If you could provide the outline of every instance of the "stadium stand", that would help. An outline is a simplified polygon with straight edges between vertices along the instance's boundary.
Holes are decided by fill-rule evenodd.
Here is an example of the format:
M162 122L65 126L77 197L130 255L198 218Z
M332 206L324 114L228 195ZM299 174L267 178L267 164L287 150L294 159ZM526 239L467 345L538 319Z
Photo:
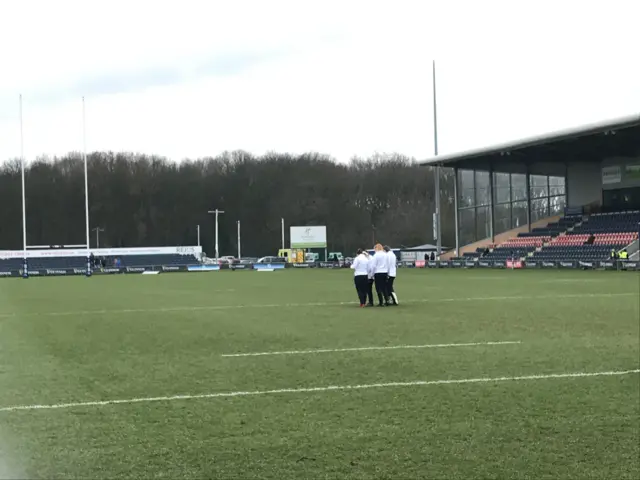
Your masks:
M549 244L549 246L575 246L587 244L592 235L586 234L564 234L566 235L561 235L553 239Z
M121 267L125 267L185 266L199 264L199 260L193 255L171 254L160 254L156 255L124 255L117 257ZM86 257L55 257L53 258L31 258L29 261L29 270L35 270L58 269L80 269L86 266ZM18 258L0 260L0 271L9 271L22 269L22 259ZM104 259L106 267L115 267L115 263L116 257L108 257Z
M467 252L456 260L475 260L503 261L511 259L541 261L560 261L564 260L591 261L606 260L610 258L612 250L619 250L628 246L638 239L638 223L640 223L640 210L629 212L601 213L586 217L571 215L562 218L557 222L553 222L544 227L538 227L529 232L522 233L492 248L487 254L485 248L479 248L474 252Z
M610 258L611 246L605 246L588 245L574 246L554 245L546 247L540 251L536 252L531 256L531 260L536 261L561 261L566 260L591 261L606 260Z
M499 246L502 248L511 248L534 247L538 248L543 246L547 242L551 241L552 236L533 236L529 237L518 237L508 240Z
M161 266L183 266L192 265L200 263L198 259L193 255L169 254L164 255L128 255L120 257L122 267Z
M640 220L640 211L632 211L628 212L607 213L597 214L593 214L586 219L579 225L574 228L572 233L605 234L637 233Z
M500 245L489 253L483 256L483 260L498 261L504 261L512 259L523 259L536 250L536 246L516 247L507 247Z
M631 244L638 239L637 227L640 220L640 210L631 212L622 212L598 214L594 214L579 222L574 222L574 218L569 222L564 222L565 225L571 225L566 233L562 233L538 251L534 252L531 259L535 261L550 261L573 260L593 261L604 260L611 258L611 251L623 248Z
M491 248L494 248L495 245L489 245L486 247L482 247L478 248L473 252L464 252L461 257L453 257L452 260L455 261L476 261L484 256L483 255L490 251Z
M539 237L543 236L550 237L554 237L573 228L576 225L582 221L582 217L573 215L571 216L566 216L562 218L557 222L550 223L544 227L533 228L531 232L520 233L517 237Z

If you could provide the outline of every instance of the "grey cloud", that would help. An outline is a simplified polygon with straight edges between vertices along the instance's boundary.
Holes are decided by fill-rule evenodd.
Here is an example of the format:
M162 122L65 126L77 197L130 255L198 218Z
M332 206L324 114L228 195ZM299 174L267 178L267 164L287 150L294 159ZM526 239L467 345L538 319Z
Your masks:
M207 58L191 65L186 63L173 66L166 65L117 74L108 74L87 78L58 92L46 92L41 100L54 99L58 101L64 96L71 97L134 92L149 87L167 86L181 83L186 80L183 67L188 71L189 78L200 78L208 76L226 76L238 74L257 65L270 62L286 56L289 52L283 51L271 51L269 52L250 52L231 55L231 54Z
M199 78L210 76L227 76L239 74L257 65L272 62L285 57L294 52L290 49L275 49L270 51L241 52L208 57L194 62L184 61L174 65L159 65L143 68L138 70L101 74L84 78L76 82L51 86L30 91L22 92L25 98L29 97L29 102L42 105L61 102L73 98L88 96L122 93L129 93L152 87L168 86L182 83L188 79ZM9 96L0 94L0 105L12 105L17 103L17 94ZM14 117L13 112L8 112L4 109L0 109L0 121L5 116ZM2 111L11 115L2 115Z

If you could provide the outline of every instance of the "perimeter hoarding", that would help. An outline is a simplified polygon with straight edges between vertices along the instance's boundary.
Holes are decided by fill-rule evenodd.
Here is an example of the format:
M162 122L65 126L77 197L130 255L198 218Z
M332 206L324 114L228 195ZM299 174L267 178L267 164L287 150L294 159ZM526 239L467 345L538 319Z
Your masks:
M292 226L290 229L290 238L291 248L327 248L326 231L326 226L312 226L298 227Z
M202 254L202 247L137 247L135 248L111 248L91 249L90 252L97 256L116 256L139 255L163 255L170 254L193 255L198 256ZM47 250L26 250L26 258L48 258L71 257L85 257L87 254L87 249L51 249ZM4 250L0 250L0 259L24 258L25 254L24 250L14 250L10 251Z

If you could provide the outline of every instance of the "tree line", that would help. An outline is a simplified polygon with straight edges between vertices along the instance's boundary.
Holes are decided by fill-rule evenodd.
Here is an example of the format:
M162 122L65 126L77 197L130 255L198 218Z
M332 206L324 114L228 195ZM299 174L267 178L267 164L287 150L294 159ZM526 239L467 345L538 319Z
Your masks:
M435 206L434 168L420 167L414 160L398 155L378 155L366 159L354 158L346 165L320 154L295 155L272 153L257 157L237 150L214 157L173 162L161 157L128 153L96 152L88 155L88 169L91 247L97 246L93 228L100 228L100 247L179 246L196 244L199 224L203 250L214 256L214 219L206 211L218 208L226 212L219 217L220 255L234 255L237 249L237 220L241 222L243 256L273 255L281 245L281 218L285 219L287 244L289 226L326 225L329 250L349 253L360 247L369 247L375 242L383 242L394 247L411 246L434 242L432 218ZM72 153L63 157L37 159L26 166L27 244L32 245L85 244L84 165L81 154ZM0 165L0 249L22 249L21 165L17 159ZM443 246L454 243L453 174L442 168L440 193L442 210Z

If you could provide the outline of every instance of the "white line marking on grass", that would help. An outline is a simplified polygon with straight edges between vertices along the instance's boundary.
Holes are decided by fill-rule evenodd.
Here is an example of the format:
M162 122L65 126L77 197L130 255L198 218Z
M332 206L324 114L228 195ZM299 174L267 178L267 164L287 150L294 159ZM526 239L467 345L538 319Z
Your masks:
M225 392L206 394L184 395L123 399L99 401L78 402L42 405L21 405L0 407L0 412L9 412L31 410L43 410L66 409L78 407L95 407L113 405L158 402L168 402L172 401L220 398L296 393L318 393L334 391L342 391L402 387L425 386L457 384L489 383L536 380L610 376L619 376L640 373L640 368L635 370L549 374L505 377L457 379L450 379L427 381L396 382L355 385L329 386L250 391Z
M188 312L195 311L206 311L269 308L293 308L353 305L358 306L356 301L342 302L293 303L277 304L233 305L182 306L178 307L150 308L127 309L71 311L55 312L7 313L0 313L0 318L29 317L85 316L94 315L123 314ZM564 299L583 298L603 298L633 296L637 296L637 293L605 293L525 296L527 295L515 296L467 297L455 298L434 298L410 300L403 300L401 305L412 304L435 303L466 302L524 300Z
M543 283L594 283L592 282L602 283L610 280L607 278L594 278L588 279L562 278L558 279L550 278L544 280Z
M409 345L385 346L358 347L334 349L322 349L302 350L284 351L262 352L248 353L222 354L221 357L245 357L258 356L281 355L297 355L342 352L360 351L383 350L406 349L450 348L455 347L482 346L509 345L512 344L520 344L522 341L500 341L496 342L482 342L468 343L446 344Z

